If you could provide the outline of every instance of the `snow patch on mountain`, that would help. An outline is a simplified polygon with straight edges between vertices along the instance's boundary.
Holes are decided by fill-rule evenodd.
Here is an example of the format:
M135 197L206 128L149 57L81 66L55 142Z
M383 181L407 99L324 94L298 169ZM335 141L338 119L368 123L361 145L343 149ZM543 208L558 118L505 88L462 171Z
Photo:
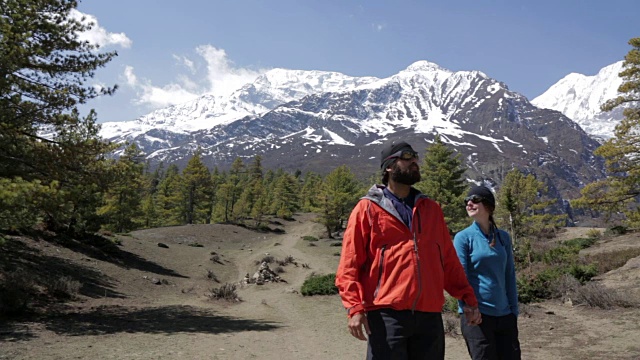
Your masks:
M612 137L614 128L622 118L621 111L601 112L600 107L608 100L616 98L619 94L617 90L622 83L622 79L617 75L623 70L623 60L602 68L594 77L576 73L569 74L552 86L541 95L532 100L532 104L540 108L550 109L559 111L579 124L588 134L599 137L606 138Z

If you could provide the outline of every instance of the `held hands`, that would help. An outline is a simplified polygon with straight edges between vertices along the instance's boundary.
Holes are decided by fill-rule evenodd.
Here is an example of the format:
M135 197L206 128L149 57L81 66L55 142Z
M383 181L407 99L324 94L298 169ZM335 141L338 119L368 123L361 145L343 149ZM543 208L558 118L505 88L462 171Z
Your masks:
M467 325L478 325L482 323L482 317L480 312L477 306L473 307L468 306L464 306L463 309L464 314L467 321Z
M369 327L368 321L364 313L356 313L352 317L348 319L348 327L351 334L353 336L360 340L368 340L364 333L368 335L372 334L371 333ZM364 332L363 331L363 325L364 327Z

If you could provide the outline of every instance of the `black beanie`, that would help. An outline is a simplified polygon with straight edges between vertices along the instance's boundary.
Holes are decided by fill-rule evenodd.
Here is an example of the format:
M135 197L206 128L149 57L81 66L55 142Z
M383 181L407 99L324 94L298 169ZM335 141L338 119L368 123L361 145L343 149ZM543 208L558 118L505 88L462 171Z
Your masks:
M487 205L491 206L495 208L495 204L496 204L494 195L490 189L484 186L473 186L468 193L468 196L477 195L483 198L482 202L486 205Z
M409 150L415 152L411 146L407 143L403 141L398 142L391 142L387 143L381 153L381 168L383 172L397 159L395 158L388 159L388 157L402 150Z

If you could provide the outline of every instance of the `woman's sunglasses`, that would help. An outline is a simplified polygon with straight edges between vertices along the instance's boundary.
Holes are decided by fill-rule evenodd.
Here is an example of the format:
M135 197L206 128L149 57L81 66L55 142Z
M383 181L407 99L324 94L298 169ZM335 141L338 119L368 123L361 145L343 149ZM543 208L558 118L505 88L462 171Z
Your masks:
M384 159L386 160L394 158L398 158L404 160L410 160L414 158L417 160L419 159L419 155L415 152L410 150L403 150L395 153L391 155Z
M481 203L484 199L482 196L476 195L472 195L464 198L464 202L466 206L467 205L469 201L470 201L475 204Z

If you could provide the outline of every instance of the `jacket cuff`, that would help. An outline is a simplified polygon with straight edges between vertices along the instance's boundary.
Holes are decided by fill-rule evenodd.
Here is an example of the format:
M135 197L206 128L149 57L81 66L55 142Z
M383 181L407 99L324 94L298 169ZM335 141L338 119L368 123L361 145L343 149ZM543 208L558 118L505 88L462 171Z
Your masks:
M347 315L350 319L353 315L360 313L363 313L364 311L364 306L363 304L359 304L347 309Z

